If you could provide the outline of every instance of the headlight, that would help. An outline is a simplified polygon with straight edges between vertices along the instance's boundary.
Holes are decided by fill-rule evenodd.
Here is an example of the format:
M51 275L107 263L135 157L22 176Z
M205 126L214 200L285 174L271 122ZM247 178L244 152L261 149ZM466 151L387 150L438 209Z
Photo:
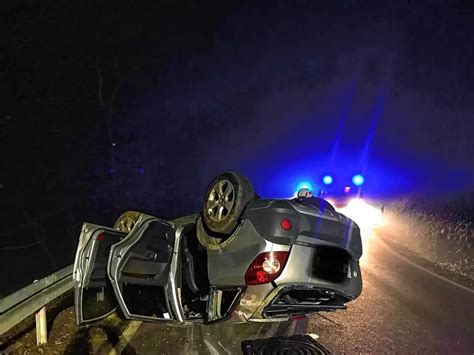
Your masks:
M384 222L382 210L369 204L361 198L356 198L349 201L348 205L339 211L346 215L360 225L365 227L378 226L382 225Z

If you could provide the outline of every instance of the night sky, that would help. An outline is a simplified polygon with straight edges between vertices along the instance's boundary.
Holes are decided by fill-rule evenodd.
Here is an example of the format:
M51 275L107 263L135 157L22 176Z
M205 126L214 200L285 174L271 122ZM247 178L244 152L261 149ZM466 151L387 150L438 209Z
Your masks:
M234 170L247 174L262 197L287 197L293 193L299 181L305 180L317 185L326 172L344 181L356 173L366 174L366 194L388 198L414 194L425 196L464 194L474 190L474 5L469 1L349 1L325 4L314 1L207 2L187 1L158 1L129 4L115 1L33 2L3 2L0 15L0 140L2 155L0 166L0 204L3 217L0 250L9 259L21 257L46 261L50 270L71 262L81 221L86 220L109 225L122 210L137 209L168 218L200 209L203 192L212 177L224 170Z

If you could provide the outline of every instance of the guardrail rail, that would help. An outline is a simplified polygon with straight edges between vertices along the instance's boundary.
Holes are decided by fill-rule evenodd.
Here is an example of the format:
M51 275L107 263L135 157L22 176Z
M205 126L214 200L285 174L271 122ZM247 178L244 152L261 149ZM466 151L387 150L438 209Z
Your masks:
M27 286L1 299L0 300L0 335L2 335L29 316L37 312L37 330L43 328L46 321L46 316L43 308L50 302L73 288L73 280L72 276L73 270L73 265L70 265L42 279L38 280ZM44 341L37 340L40 343Z

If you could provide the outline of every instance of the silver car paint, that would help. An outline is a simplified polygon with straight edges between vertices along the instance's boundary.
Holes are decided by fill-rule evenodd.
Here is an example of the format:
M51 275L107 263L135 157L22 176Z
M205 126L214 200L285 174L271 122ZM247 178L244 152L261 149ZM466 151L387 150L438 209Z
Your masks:
M96 255L94 252L98 245L96 238L99 234L105 231L116 231L113 229L89 223L83 223L79 240L78 248L76 254L73 271L74 288L75 294L74 293L75 304L80 305L76 310L77 322L86 322L83 318L83 313L81 300L82 296L82 290L88 286L89 282L89 278L92 272L95 261ZM87 322L92 322L103 318L114 312L114 309L107 313L95 318L87 320Z
M260 236L250 221L244 220L239 230L235 232L239 234L238 243L231 243L219 250L207 250L208 262L208 273L210 284L217 287L245 285L244 275L254 258L262 252L281 251L289 251L291 246L271 243Z
M165 221L146 214L141 214L134 228L127 237L120 242L112 246L109 256L108 267L108 273L116 295L125 317L129 319L158 320L163 321L172 321L168 319L144 316L132 314L128 310L118 283L119 273L123 255L138 242L143 231L147 228L149 224L155 221L159 221L169 223L175 231L175 239L173 248L173 252L167 285L165 287L165 293L170 305L170 307L178 322L185 322L184 313L182 307L180 291L178 287L178 267L180 259L180 249L184 228L189 225L195 223L198 215L193 215L185 216L170 222Z
M170 223L160 219L147 216L150 218L144 218L136 224L135 228L130 232L126 238L112 246L110 251L108 265L108 275L113 287L114 292L121 308L124 314L127 319L154 320L167 321L171 321L171 319L140 315L131 313L124 299L120 285L118 281L120 276L121 267L128 261L123 256L138 243L142 234L148 227L151 223L156 221ZM165 287L165 293L168 301L176 300L171 291L172 287L170 283L170 277ZM170 304L171 309L175 315L176 314L177 304Z
M302 205L294 201L290 200L289 203L295 210L303 214L314 216L320 218L341 222L345 224L353 224L354 222L346 216L338 212L333 211L329 209L322 210L317 208L313 206L308 206Z
M312 275L313 256L316 248L299 245L294 245L288 259L287 264L279 277L275 280L275 284L279 286L286 285L292 285L303 284L325 289L337 289L345 296L350 299L357 297L360 293L362 288L362 282L359 263L353 259L349 260L348 272L344 281L340 283L335 283L314 277Z

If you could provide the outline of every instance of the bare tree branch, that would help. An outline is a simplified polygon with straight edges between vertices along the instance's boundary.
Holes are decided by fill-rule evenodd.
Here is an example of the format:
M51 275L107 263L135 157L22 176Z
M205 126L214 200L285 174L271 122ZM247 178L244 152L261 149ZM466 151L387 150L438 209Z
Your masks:
M0 247L0 250L5 251L10 250L14 250L25 249L38 245L42 244L45 240L44 235L41 240L38 240L29 244L17 246L10 246Z
M111 115L114 108L116 95L118 91L119 87L119 83L117 83L114 88L113 92L112 92L109 104L109 114Z
M101 71L99 60L97 57L96 62L96 70L98 77L98 98L100 106L105 107L105 105L103 99L103 77Z

